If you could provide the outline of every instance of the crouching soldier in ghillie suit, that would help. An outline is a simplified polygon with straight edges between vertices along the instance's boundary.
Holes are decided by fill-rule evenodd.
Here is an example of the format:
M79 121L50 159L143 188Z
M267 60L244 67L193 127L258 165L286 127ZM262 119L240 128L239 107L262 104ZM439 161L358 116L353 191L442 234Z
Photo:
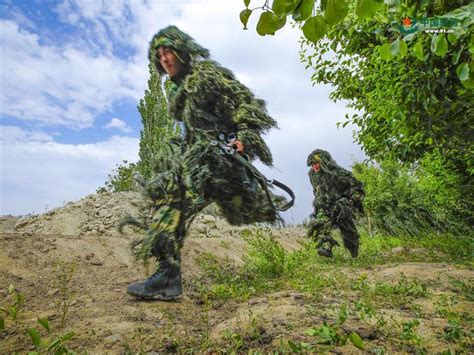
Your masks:
M149 59L160 74L167 74L172 86L168 97L170 114L180 128L179 136L170 143L167 155L160 157L160 172L152 180L140 181L153 213L150 222L143 226L147 229L145 237L134 245L135 254L146 260L155 256L159 262L159 270L145 281L132 284L128 287L128 293L138 298L173 299L182 294L180 260L180 252L189 226L196 214L209 204L215 202L228 222L234 225L260 222L275 223L281 220L274 204L283 201L268 191L266 179L250 164L250 160L258 158L268 166L272 166L272 156L261 135L278 125L267 113L264 101L255 98L252 92L235 78L232 72L210 59L209 51L196 43L191 37L174 26L170 26L156 33L150 44ZM121 227L127 223L140 225L131 218L122 223Z
M364 195L364 191L361 183L355 179L352 173L337 165L328 152L320 149L316 149L307 157L307 165L311 167L309 175L315 197L313 202L314 212L311 216L309 225L308 236L312 239L317 242L318 252L320 256L333 257L332 248L339 243L331 237L331 231L335 228L339 228L345 248L348 249L352 257L358 257L359 241L359 235L354 222L354 214L358 212L363 213L362 199Z

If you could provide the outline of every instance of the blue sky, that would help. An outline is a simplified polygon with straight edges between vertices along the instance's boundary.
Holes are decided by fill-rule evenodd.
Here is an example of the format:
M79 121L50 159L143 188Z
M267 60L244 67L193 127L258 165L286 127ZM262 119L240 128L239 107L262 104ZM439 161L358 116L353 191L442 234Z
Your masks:
M262 168L266 175L287 183L296 191L297 205L284 215L286 220L297 223L311 213L312 191L307 177L306 156L315 148L327 148L342 166L349 167L353 161L363 159L363 154L353 142L351 128L337 130L335 123L344 120L344 114L349 112L342 103L333 103L328 98L330 86L311 86L309 73L299 61L299 31L288 26L273 37L259 37L255 31L255 18L251 18L248 31L243 31L238 16L244 4L239 0L226 1L212 0L164 1L120 0L100 1L96 0L24 1L2 1L0 6L1 78L1 108L2 172L1 176L2 196L1 214L17 214L39 213L94 192L104 182L114 166L124 160L133 161L137 159L141 121L136 107L147 86L148 74L147 50L149 41L160 28L174 24L191 34L198 42L209 49L216 60L230 69L261 98L266 100L270 114L279 122L280 129L269 133L267 139L274 156L275 169Z

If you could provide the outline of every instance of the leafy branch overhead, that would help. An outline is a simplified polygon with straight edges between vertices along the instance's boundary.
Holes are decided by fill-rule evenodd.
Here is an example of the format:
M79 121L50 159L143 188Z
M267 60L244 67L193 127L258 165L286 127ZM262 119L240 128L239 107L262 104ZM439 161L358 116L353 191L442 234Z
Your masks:
M314 0L273 0L271 7L268 0L266 0L261 6L254 9L249 9L250 0L244 0L245 9L241 11L240 16L241 21L246 29L251 14L256 10L262 10L257 26L257 32L261 35L272 35L286 24L287 17L291 16L293 20L304 24L310 36L305 33L306 38L311 41L315 42L319 39L311 36L312 32L325 34L330 26L332 26L343 20L349 14L350 5L348 0L322 0L317 8ZM375 0L357 0L355 6L355 13L361 18L365 18L373 16L381 5L381 1Z
M396 9L406 7L406 16L413 16L414 12L409 3L417 3L421 6L427 6L430 2L426 0L418 2L413 1L393 0L323 0L319 1L311 0L271 0L260 1L258 7L250 8L251 0L244 0L245 7L240 14L240 18L245 30L247 28L250 16L259 16L255 31L262 36L273 35L287 24L288 17L295 21L300 27L306 40L315 44L333 31L347 28L347 24L357 24L362 27L371 21L381 23L385 22L388 31L392 32L390 36L380 39L379 47L373 48L383 60L402 59L409 52L419 60L424 62L425 56L419 42L414 40L415 35L407 35L400 30L403 18L395 18ZM468 31L474 20L474 2L448 14L443 14L438 17L455 19L461 28L461 35ZM449 50L450 43L456 42L455 36L433 35L433 41L428 49L437 56L444 57ZM459 79L466 88L470 89L474 88L474 65L472 61L459 63L457 71ZM471 34L469 49L473 53L474 40ZM345 26L336 27L343 22L347 22ZM253 0L252 4L257 1Z

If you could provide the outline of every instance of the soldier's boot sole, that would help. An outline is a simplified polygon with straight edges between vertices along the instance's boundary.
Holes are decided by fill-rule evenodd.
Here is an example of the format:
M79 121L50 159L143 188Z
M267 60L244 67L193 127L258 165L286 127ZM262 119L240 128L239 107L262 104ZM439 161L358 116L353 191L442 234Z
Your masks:
M132 291L128 290L127 289L127 293L132 296L138 299L145 300L155 300L170 301L175 300L180 298L182 294L173 291L169 292L163 292L163 291L151 293L136 293Z

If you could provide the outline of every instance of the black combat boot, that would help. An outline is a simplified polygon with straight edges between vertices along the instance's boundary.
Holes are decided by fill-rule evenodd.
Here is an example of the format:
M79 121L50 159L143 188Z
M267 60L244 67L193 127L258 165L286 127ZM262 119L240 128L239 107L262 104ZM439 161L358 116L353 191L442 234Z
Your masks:
M318 253L321 257L322 256L330 258L334 256L333 255L332 248L335 246L339 246L339 243L330 236L323 236L318 242L316 246L318 247Z
M182 291L182 286L180 264L181 259L179 251L175 251L169 237L163 234L157 240L152 250L152 254L159 262L159 269L146 280L129 285L127 289L127 293L135 297L143 299L173 300L181 295Z
M324 247L320 247L319 249L318 247L318 253L321 257L322 256L330 258L333 257L333 253L331 248Z
M128 286L127 293L137 298L144 299L171 300L175 299L182 294L182 284L180 267L178 263L171 263L167 260L160 260L159 270L152 275L145 281L134 283Z

